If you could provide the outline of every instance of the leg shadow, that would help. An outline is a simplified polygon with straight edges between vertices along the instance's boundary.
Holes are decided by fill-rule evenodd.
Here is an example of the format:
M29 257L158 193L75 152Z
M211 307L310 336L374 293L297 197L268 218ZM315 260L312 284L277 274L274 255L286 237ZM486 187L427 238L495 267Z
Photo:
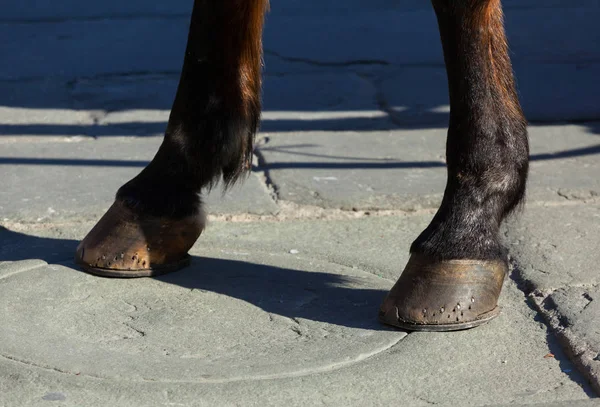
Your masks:
M293 320L298 318L353 328L372 330L394 330L379 323L377 319L378 308L387 291L384 283L377 281L377 277L369 278L343 275L326 270L308 271L227 259L194 256L191 266L177 272L153 278L166 284L171 284L192 290L209 291L247 302L271 314L276 314ZM79 241L75 240L50 238L32 236L0 227L0 261L17 261L31 259L40 259L50 263L57 263L81 272L72 260Z
M377 280L330 273L325 270L313 272L234 260L204 257L194 257L190 267L175 273L154 278L165 283L177 285L189 289L203 290L221 294L247 302L272 314L277 314L294 320L298 318L349 327L371 330L393 330L379 323L377 319L378 308L388 290L373 287L368 282Z
M32 259L40 259L49 263L53 263L62 262L68 259L72 259L76 248L79 242L75 240L38 237L12 231L4 227L0 226L0 261L18 261Z

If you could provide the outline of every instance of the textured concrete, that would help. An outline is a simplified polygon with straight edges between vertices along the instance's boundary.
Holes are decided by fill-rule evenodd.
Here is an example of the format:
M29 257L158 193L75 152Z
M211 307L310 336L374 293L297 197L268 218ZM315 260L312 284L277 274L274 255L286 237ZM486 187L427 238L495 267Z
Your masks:
M600 390L600 315L600 254L597 249L600 238L600 206L596 195L578 196L564 193L568 205L557 207L553 206L529 207L520 221L511 223L509 238L512 251L518 262L516 275L533 302L544 316L578 366L593 382L597 391Z
M412 405L464 403L474 405L587 399L593 393L578 374L513 282L508 279L501 302L505 312L495 321L476 330L444 334L407 334L381 325L376 320L377 307L407 258L406 239L399 245L381 236L395 235L399 229L414 235L428 220L430 215L329 220L277 222L243 223L215 222L193 250L193 266L185 271L154 279L124 280L99 279L77 271L69 260L48 264L41 260L2 263L3 321L0 367L3 398L8 405L34 404L48 398L61 398L64 405L93 404L102 399L113 405L181 403L185 405L282 405L354 404L364 400L375 406L400 400ZM75 244L91 223L79 223L41 228L30 225L8 233L22 246L37 240L36 253L61 249L63 241ZM388 265L380 269L376 262L364 268L353 261L367 241L383 248L378 260ZM330 244L316 251L316 240ZM365 254L361 261L369 265L372 255Z
M474 330L451 333L408 333L380 325L376 319L379 303L403 269L411 242L429 223L439 203L445 182L444 141L448 116L447 86L435 16L428 1L272 1L265 32L264 113L250 178L224 195L219 188L206 196L210 225L192 250L193 266L181 272L153 279L115 280L96 278L79 271L71 261L76 245L110 204L118 187L140 171L158 149L177 85L192 0L105 2L8 0L0 15L0 240L0 406L59 406L399 405L503 405L598 406L600 362L598 244L600 240L599 95L598 1L594 0L504 0L506 23L522 105L530 121L531 167L528 197L524 212L503 228L503 239L510 250L512 269L499 302L504 311L498 319Z
M511 242L511 250L521 263L520 272L523 279L537 289L544 290L552 290L567 286L592 286L600 284L598 243L600 242L600 208L597 197L593 195L579 197L564 192L564 206L547 205L536 207L531 206L526 209L519 220L510 224Z
M34 219L39 221L50 219L63 219L74 216L98 217L110 206L119 187L138 173L151 160L163 137L128 138L117 140L113 138L85 139L62 137L62 141L35 142L21 139L14 143L1 144L3 156L0 160L4 180L15 187L6 189L0 197L0 219L15 220ZM243 185L237 185L223 195L221 187L212 191L207 198L208 209L213 213L236 213L269 214L278 210L267 189L256 175L251 175Z
M311 259L296 259L290 255L269 256L268 265L264 265L264 254L257 252L243 257L202 250L203 257L195 260L198 266L185 272L163 278L126 281L99 279L74 270L71 264L16 270L12 263L3 264L0 273L10 278L2 284L2 355L34 365L87 376L110 379L125 377L133 381L230 382L295 376L337 369L363 360L392 347L407 334L382 328L373 317L373 307L389 286L389 281L351 268ZM38 339L41 334L45 338L41 344Z
M415 129L381 132L362 132L340 133L338 137L327 137L325 133L274 134L259 149L264 159L263 168L268 171L271 180L277 187L279 198L302 204L318 205L331 208L358 209L403 209L436 208L441 200L446 180L445 155L445 129ZM528 194L528 202L539 202L564 201L564 194L600 196L600 164L595 156L600 150L599 138L593 131L598 122L584 125L546 126L531 126L529 130L531 147L531 171Z
M520 62L516 56L514 67L520 99L525 115L529 121L539 123L567 121L588 121L600 118L600 111L596 96L600 90L600 86L596 80L600 65L594 62L569 63L559 60L532 62ZM428 127L446 127L448 119L449 105L447 90L447 80L444 66L403 67L383 77L380 83L380 88L389 107L396 124L400 126L418 125Z

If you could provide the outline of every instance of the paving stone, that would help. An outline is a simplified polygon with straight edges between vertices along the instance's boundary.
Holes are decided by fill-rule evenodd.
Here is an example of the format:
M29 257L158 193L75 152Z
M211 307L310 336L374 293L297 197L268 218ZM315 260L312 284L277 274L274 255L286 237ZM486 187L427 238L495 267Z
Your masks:
M53 76L92 76L133 72L180 72L189 18L186 14L169 18L151 15L147 18L81 21L38 22L33 34L29 24L4 22L0 26L0 36L13 38L13 41L0 44L0 52L7 57L0 62L1 79ZM275 15L267 20L265 28L265 49L283 56L329 63L360 61L377 64L413 65L418 64L443 64L441 49L435 16L432 8L404 10L400 4L392 9L388 6L373 10L358 9L357 13L345 13L342 19L338 13L312 15ZM590 45L598 42L598 34L594 24L600 11L598 7L522 8L507 8L506 26L515 60L530 61L585 63L598 58L598 52ZM110 44L110 58L107 53L107 44Z
M551 290L571 286L594 286L600 284L598 242L600 242L600 204L591 202L585 205L585 199L579 199L574 201L565 200L565 206L548 205L544 206L528 206L520 217L509 225L511 250L520 263L520 276L533 288L541 290ZM594 195L587 198L594 201Z
M332 136L325 133L275 134L260 148L271 180L278 191L279 199L331 208L358 209L400 209L409 210L437 207L441 201L446 179L445 156L445 129L416 129L384 132L348 132ZM596 134L591 134L588 126L571 125L555 127L549 126L531 126L529 130L531 143L531 167L528 194L528 201L564 201L557 191L569 190L575 193L600 194L600 165L595 155L600 151Z
M566 287L557 289L550 294L549 298L560 314L561 319L565 326L573 332L573 334L589 345L589 348L595 351L597 370L600 374L600 333L599 329L600 323L600 286L586 286Z
M175 0L168 3L158 2L147 2L140 0L134 0L123 2L116 0L107 0L100 3L84 3L74 0L64 0L58 3L46 0L24 0L19 2L15 1L6 2L2 20L6 22L15 21L29 23L38 23L45 20L58 22L71 19L136 19L147 15L166 18L175 15L186 15L191 14L193 2L185 0Z
M122 20L75 21L58 23L36 23L33 32L30 24L0 24L0 36L4 38L11 37L13 41L5 41L0 44L1 52L9 57L0 61L0 79L7 80L53 76L71 79L75 77L122 74L132 72L180 72L189 22L187 18L182 18L177 21L157 18L146 19Z
M290 135L274 135L259 149L265 160L270 179L276 186L280 199L303 204L308 204L331 208L358 209L412 209L435 206L439 200L445 184L445 167L442 156L443 131L396 131L386 132L350 132L331 137L324 133L315 132Z
M530 122L592 121L600 119L600 109L595 97L600 91L600 84L595 80L600 72L600 64L592 63L535 63L517 61L514 66L520 100L526 117ZM379 85L384 99L389 106L396 124L401 127L417 126L422 127L447 127L449 110L446 70L442 67L404 67L384 77Z
M576 198L567 205L559 207L548 206L538 207L530 207L526 210L522 219L509 225L509 233L512 251L518 262L517 275L526 291L531 292L530 297L553 330L577 366L595 386L596 391L600 391L600 333L597 329L600 325L600 313L598 309L600 290L598 243L600 239L600 205L594 202L596 197L591 196L586 198Z
M347 267L306 259L295 260L285 255L255 254L240 261L240 257L214 259L215 253L203 251L204 260L197 259L198 266L186 272L162 278L131 281L99 279L60 265L56 265L15 273L10 264L6 268L11 278L2 285L4 303L2 309L3 328L0 332L3 354L30 364L99 378L114 379L126 377L130 380L221 382L285 377L331 370L358 362L393 346L407 334L378 326L372 311L389 286L389 281ZM38 341L39 335L44 335L43 345ZM263 265L267 255L268 265Z
M567 287L554 290L535 290L529 296L562 345L571 360L579 370L587 379L596 393L600 392L600 354L599 337L597 327L600 320L597 310L597 304L593 301L599 295L596 285L587 287Z
M152 159L162 139L158 136L145 138L101 139L90 141L34 143L22 142L3 144L0 162L4 182L9 186L0 197L0 219L37 221L66 219L72 217L97 218L110 206L119 187L133 177ZM243 185L235 186L223 196L223 189L217 188L207 197L207 208L212 213L243 213L266 214L277 212L278 208L271 198L269 192L257 176L251 175Z
M472 405L588 399L592 394L543 325L534 320L535 315L513 283L508 280L501 301L505 311L498 319L478 329L452 333L406 333L381 326L376 320L377 306L393 282L384 271L375 274L352 266L358 246L380 245L381 235L391 236L403 229L414 230L422 226L425 215L335 220L279 222L243 223L215 222L192 251L194 264L187 270L154 279L110 280L90 276L74 270L71 261L45 265L2 278L1 290L11 290L4 298L0 367L1 401L15 404L60 398L63 405L91 404L98 400L118 406L153 402L193 405L302 405L371 403L377 405L402 401L412 405L435 403L453 405L467 400ZM80 239L86 225L78 224L9 232L24 235L22 239L45 239L50 248L59 240ZM406 252L388 252L388 271L407 261ZM345 236L346 244L329 244L314 253L315 241L331 242ZM342 262L327 260L326 252L347 259ZM1 269L4 276L15 262ZM543 358L551 351L555 358ZM43 331L45 341L37 340Z
M503 1L508 35L523 106L530 121L552 126L531 126L532 163L527 206L521 220L508 223L504 234L516 266L511 279L506 281L500 303L504 310L499 318L475 330L451 333L405 333L377 323L377 306L406 263L410 243L429 222L440 200L445 180L444 141L448 110L443 62L435 15L429 2L380 0L340 2L336 0L272 2L264 36L265 52L264 111L259 158L282 201L276 206L258 173L218 201L219 190L208 197L209 212L244 222L212 221L192 251L193 265L185 271L153 279L107 280L80 273L72 262L74 248L112 201L116 189L144 166L157 150L174 95L183 56L192 2L94 2L22 0L3 3L0 29L0 51L0 247L0 406L256 405L518 405L579 406L598 405L591 388L600 391L597 249L600 227L598 143L598 4L597 0ZM331 209L405 209L393 216ZM260 223L247 220L279 213Z
M0 114L4 118L0 124L1 141L48 137L59 140L71 137L159 136L163 134L178 83L178 75L139 74L130 76L72 80L69 84L56 80L37 80L21 84L0 82L1 98ZM316 74L301 74L281 76L268 75L264 78L261 132L292 132L318 130L363 130L390 129L396 127L385 112L381 111L377 102L377 92L373 83L350 72L332 73L323 72Z
M302 16L302 24L295 24L299 17L293 16L279 16L268 20L265 30L265 47L282 55L324 62L360 61L385 62L397 65L443 65L443 59L435 15L430 7L423 9L406 9L397 2L397 9L372 10L360 13L345 13L342 20L337 13L321 14L309 18ZM594 15L600 11L595 3L589 7L558 7L538 8L517 7L507 8L505 22L513 57L518 61L588 62L593 59L597 51L593 46L599 33L594 32ZM285 31L285 36L279 35Z
M348 130L361 131L396 128L386 113L380 110L377 98L377 90L371 81L349 72L303 74L265 77L264 82L263 106L264 110L260 133L313 131L317 130L328 131Z

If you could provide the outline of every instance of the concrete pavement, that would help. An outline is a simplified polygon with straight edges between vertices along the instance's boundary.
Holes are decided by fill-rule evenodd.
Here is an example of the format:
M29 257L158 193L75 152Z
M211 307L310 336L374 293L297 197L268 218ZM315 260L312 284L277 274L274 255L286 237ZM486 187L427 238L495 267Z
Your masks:
M10 0L0 20L0 170L0 406L58 405L163 406L290 405L597 405L600 388L600 252L600 138L598 18L600 11L597 1L505 1L506 21L522 102L529 120L532 164L527 204L522 214L508 221L502 233L512 255L511 273L501 297L502 316L475 330L451 333L406 333L377 323L377 306L406 263L410 243L431 219L440 200L445 180L444 141L448 110L444 69L435 18L429 5L419 1L391 2L286 1L272 4L265 31L264 116L251 175L245 183L224 194L219 189L207 195L210 225L192 250L193 265L184 271L154 279L108 280L80 273L71 260L76 245L111 203L117 188L137 173L154 155L167 119L181 64L191 1L157 2L20 2Z

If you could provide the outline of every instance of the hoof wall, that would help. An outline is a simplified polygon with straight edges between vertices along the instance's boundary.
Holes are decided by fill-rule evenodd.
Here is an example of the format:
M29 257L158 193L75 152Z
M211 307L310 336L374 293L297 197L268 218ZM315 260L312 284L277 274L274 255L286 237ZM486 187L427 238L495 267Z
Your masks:
M151 268L139 269L130 269L126 270L112 269L96 267L92 267L84 263L78 263L81 268L87 273L103 277L122 278L133 278L157 276L177 271L189 265L191 262L190 256L186 254L180 261L174 263L150 267Z
M498 316L501 310L497 305L504 279L507 273L507 265L501 260L456 260L432 261L420 255L413 254L399 279L382 303L378 317L382 323L413 331L452 331L472 328L483 324Z
M479 326L497 317L500 313L501 310L499 306L487 313L481 315L475 320L464 322L441 324L421 324L403 320L398 315L398 311L395 306L394 309L390 309L387 313L383 314L380 313L379 319L382 323L400 328L409 331L420 331L441 332L465 330Z
M101 276L126 278L154 276L179 270L190 263L188 252L202 232L204 225L203 217L199 215L176 220L149 216L139 216L120 202L115 202L79 245L76 252L75 261L85 272Z

